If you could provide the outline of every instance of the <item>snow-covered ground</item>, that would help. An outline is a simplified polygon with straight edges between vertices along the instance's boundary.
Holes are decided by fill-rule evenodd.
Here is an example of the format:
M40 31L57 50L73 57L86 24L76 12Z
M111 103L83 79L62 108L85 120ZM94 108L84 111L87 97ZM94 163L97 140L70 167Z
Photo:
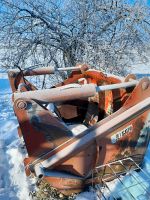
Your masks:
M29 198L29 191L31 186L32 186L30 182L29 183L24 172L23 159L23 157L18 147L20 145L20 141L17 135L17 129L18 125L17 120L14 115L11 103L11 92L10 88L9 83L6 76L4 74L0 76L0 200L28 200Z
M7 78L7 76L1 73L0 78L0 200L30 200L29 193L34 187L34 182L31 182L26 176L24 172L23 159L23 155L22 157L21 150L25 155L25 150L17 147L20 146L20 141L17 134L17 130L18 124L16 119L13 113L11 101L11 92ZM124 177L121 178L121 182L128 186L135 184L135 186L131 187L128 192L122 188L122 184L116 180L108 184L114 196L119 200L119 196L120 196L122 200L128 200L133 199L146 200L150 199L150 193L145 192L144 187L148 191L150 191L150 185L148 180L147 180L142 172L134 172L134 175L132 172L132 176ZM98 196L100 190L92 190L92 188L90 192L84 192L76 196L76 200L91 200L100 199ZM145 158L144 169L149 176L150 174L150 144ZM113 197L111 198L112 194L110 196L110 192L105 187L104 192L109 199L114 199ZM138 180L138 182L142 182L143 187L139 187L135 181L135 178L133 181L133 174ZM120 195L116 197L116 196L119 192Z

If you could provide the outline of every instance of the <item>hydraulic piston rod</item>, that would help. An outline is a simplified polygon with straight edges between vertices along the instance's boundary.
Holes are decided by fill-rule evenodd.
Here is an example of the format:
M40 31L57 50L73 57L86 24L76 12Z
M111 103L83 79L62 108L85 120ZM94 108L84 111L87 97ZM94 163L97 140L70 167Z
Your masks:
M52 67L45 67L30 69L26 69L21 71L18 69L9 70L9 73L14 73L12 74L17 73L15 74L21 73L25 76L41 75L52 74L53 74L58 71L70 71L68 70L75 71L79 71L81 70L81 66L77 67L79 66L75 67L59 68L55 68L51 66Z
M71 100L81 98L87 98L95 95L97 91L98 92L102 92L103 91L116 89L121 88L126 88L135 86L138 82L139 81L134 81L130 82L127 82L116 84L107 85L103 86L97 86L93 84L87 84L83 85L75 84L70 84L68 85L55 88L42 90L29 91L20 93L14 93L14 98L15 100L19 98L34 99L32 100L36 99L37 101L46 102L55 102Z

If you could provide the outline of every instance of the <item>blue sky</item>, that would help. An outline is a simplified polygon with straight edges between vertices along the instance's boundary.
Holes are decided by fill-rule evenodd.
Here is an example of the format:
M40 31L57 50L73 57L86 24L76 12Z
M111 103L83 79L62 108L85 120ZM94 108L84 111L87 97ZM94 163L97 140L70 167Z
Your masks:
M141 4L142 2L145 3L146 1L147 5L150 5L150 0L141 0ZM136 0L128 0L129 3L135 3Z
M147 0L147 4L150 5L150 0Z

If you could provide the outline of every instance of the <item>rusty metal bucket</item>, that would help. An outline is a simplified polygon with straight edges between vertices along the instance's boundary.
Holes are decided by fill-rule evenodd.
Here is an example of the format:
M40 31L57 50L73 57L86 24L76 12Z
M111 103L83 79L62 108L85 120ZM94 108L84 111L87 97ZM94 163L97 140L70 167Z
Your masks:
M28 154L28 157L24 159L25 169L27 175L32 174L47 181L54 187L66 194L82 191L87 185L101 183L108 178L113 179L117 177L112 174L125 174L131 165L131 160L139 166L142 162L149 142L150 128L150 82L148 78L140 80L135 80L135 76L129 75L125 78L119 77L112 75L106 75L99 71L92 70L85 66L71 68L68 70L73 70L70 76L65 80L49 89L39 90L30 82L25 77L54 73L55 69L51 68L45 68L19 72L18 70L11 70L8 74L13 94L12 98L15 112L19 123L19 136L23 137ZM116 162L122 159L127 159L125 164L126 168L120 164L115 164L112 172L109 163ZM131 168L136 169L135 164Z

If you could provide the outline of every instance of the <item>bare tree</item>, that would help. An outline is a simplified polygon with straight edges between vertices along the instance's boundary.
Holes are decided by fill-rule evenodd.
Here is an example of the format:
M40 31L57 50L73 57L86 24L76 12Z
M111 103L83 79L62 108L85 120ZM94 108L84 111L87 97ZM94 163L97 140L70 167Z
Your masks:
M146 58L145 54L150 35L149 9L143 2L142 4L137 0L134 4L128 3L123 0L67 0L69 1L61 0L22 0L18 1L8 0L1 0L0 25L1 30L0 37L1 50L2 54L2 58L1 60L4 67L19 66L23 68L33 65L46 65L51 64L55 66L55 67L70 66L85 62L96 68L109 72L113 71L117 73L124 73L128 65L135 61L137 57Z

